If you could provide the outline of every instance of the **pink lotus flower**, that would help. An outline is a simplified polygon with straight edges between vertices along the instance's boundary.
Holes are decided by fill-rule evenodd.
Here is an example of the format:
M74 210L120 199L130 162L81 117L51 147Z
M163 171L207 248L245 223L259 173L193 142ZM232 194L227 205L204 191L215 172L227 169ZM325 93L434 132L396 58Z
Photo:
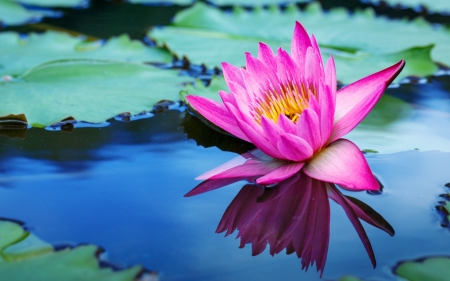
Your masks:
M252 143L266 154L280 160L281 164L257 180L258 184L273 184L289 177L301 170L310 177L328 182L332 182L351 189L362 189L379 190L379 185L372 173L362 153L354 143L341 137L351 131L364 119L380 98L385 89L401 71L404 65L403 60L390 67L366 77L337 91L335 66L332 55L324 68L318 45L314 37L310 38L300 23L296 24L291 46L291 57L285 50L279 49L275 56L268 45L260 43L257 58L246 53L246 69L239 68L227 63L222 64L224 76L231 93L219 91L223 103L197 96L187 96L187 100L197 111L214 124L237 137Z
M225 237L238 230L237 238L240 238L240 248L251 243L252 255L259 255L269 246L269 251L272 256L286 249L287 254L295 253L301 259L302 269L306 269L315 263L317 271L323 273L327 257L330 234L330 212L329 197L341 206L350 220L365 248L374 268L376 264L375 255L368 237L359 219L361 219L393 236L395 231L384 218L366 204L354 198L344 195L336 188L334 184L314 179L300 172L280 182L274 188L264 188L254 184L246 184L238 193L225 212L217 228L216 233L225 232ZM236 181L246 179L251 180L250 174L255 175L263 171L259 168L269 165L271 161L252 158L252 160L240 165L238 169L232 168L225 171L230 178L211 179L203 182L185 196L191 196L206 192L212 189L221 187ZM256 155L262 155L256 150L245 156ZM244 174L238 170L255 171ZM259 163L259 167L254 165Z

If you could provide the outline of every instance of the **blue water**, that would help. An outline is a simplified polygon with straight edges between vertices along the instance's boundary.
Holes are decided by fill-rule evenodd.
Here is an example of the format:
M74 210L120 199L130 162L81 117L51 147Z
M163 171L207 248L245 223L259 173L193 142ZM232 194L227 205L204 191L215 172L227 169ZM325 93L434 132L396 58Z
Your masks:
M12 139L0 136L0 195L2 199L0 206L0 216L23 221L28 229L43 239L56 245L94 243L106 249L105 259L121 267L142 263L147 269L159 271L160 280L320 280L313 265L306 273L302 271L299 259L294 255L287 255L283 252L273 258L267 251L252 258L250 245L241 250L234 234L224 238L222 234L215 234L216 227L228 205L245 183L241 182L198 196L184 199L183 195L197 185L196 176L234 157L236 153L222 151L215 147L205 148L188 139L181 126L183 114L177 110L171 110L146 119L130 122L111 121L111 125L101 128L78 128L71 133L29 129L25 139ZM393 237L363 222L376 255L378 266L374 269L354 229L340 206L331 201L331 233L328 257L323 276L326 281L349 273L369 279L395 280L390 270L398 261L426 256L447 254L450 247L450 231L440 226L441 219L434 207L440 199L438 195L446 192L445 183L450 182L450 153L411 151L387 155L369 154L367 158L371 167L384 186L383 195L371 195L365 192L344 192L365 202L377 211L392 225L396 232Z

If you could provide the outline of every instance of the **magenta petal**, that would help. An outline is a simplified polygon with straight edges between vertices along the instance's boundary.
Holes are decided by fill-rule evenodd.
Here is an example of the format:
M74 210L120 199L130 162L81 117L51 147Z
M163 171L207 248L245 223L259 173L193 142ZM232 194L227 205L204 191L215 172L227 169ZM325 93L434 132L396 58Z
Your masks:
M305 163L303 162L293 162L295 163L291 163L283 165L277 168L271 172L257 179L256 182L263 185L268 185L280 182L281 181L290 177L296 173L301 170Z
M227 81L227 84L232 81L233 82L237 83L242 86L246 85L244 83L244 81L242 75L241 69L231 64L224 62L223 61L222 66L223 73L226 83Z
M249 140L253 144L266 154L272 157L280 159L284 159L283 156L273 144L266 139L261 131L260 125L256 123L256 121L250 124L246 123L251 121L245 120L243 115L237 123L239 127ZM234 114L238 115L242 115L236 108L233 104L226 103L227 108ZM253 126L256 124L258 126Z
M259 60L253 57L250 53L246 53L246 69L247 73L255 79L260 85L261 89L269 89L271 84L276 84L278 80L275 72L276 68L269 68Z
M294 60L300 68L302 71L305 64L306 50L311 46L311 42L309 37L308 34L303 26L298 22L296 22L296 23L292 40L291 47L291 53Z
M277 147L280 152L285 156L285 159L298 162L305 161L311 158L313 154L313 150L309 143L308 143L303 139L295 135L289 134L282 134L280 138L277 143Z
M304 173L313 178L346 186L351 189L360 190L379 190L379 183L373 175L367 162L364 156L357 146L349 140L343 139L338 139L314 157L303 169Z
M258 58L261 61L270 69L276 70L276 63L272 49L267 45L261 42L259 43Z
M198 96L188 95L186 98L193 108L201 114L205 118L209 121L233 135L246 141L250 141L245 135L239 128L233 115L230 114L226 107L222 103L212 100Z
M330 89L333 96L335 96L337 87L337 82L335 65L333 56L331 54L330 57L327 62L325 69L326 84Z
M349 85L337 92L336 99L336 103L335 122L332 135L330 136L329 143L345 135L357 126L368 114L378 101L386 88L395 78L403 68L405 63L402 59L401 61L394 65L381 71L368 76Z
M316 113L310 108L308 108L302 112L297 123L297 135L306 141L310 144L314 151L318 150L322 144L320 138L321 135L319 129L319 119Z

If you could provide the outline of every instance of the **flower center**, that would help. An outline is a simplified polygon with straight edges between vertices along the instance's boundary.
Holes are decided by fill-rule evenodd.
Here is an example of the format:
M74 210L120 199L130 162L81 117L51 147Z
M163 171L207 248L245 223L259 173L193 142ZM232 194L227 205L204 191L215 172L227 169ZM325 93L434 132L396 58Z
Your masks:
M308 108L311 95L316 95L316 89L312 84L308 85L305 83L298 84L290 81L287 85L282 85L278 91L273 88L266 90L265 95L256 98L256 104L252 104L253 110L253 116L260 125L262 116L272 120L277 124L280 115L284 115L295 123L297 122L299 117L304 110Z

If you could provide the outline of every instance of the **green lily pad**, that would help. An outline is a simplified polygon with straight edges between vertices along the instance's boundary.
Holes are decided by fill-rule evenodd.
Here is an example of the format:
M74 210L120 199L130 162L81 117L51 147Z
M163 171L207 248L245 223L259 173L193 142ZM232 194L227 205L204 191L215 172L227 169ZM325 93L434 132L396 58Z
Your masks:
M384 94L380 100L368 116L352 131L344 137L351 140L357 144L360 149L367 152L390 153L412 150L419 150L423 151L434 150L438 150L446 152L450 152L450 140L438 135L425 124L413 121L412 117L415 113L414 108L406 102L397 98ZM190 94L207 97L221 102L218 92L220 90L224 90L228 92L228 88L223 77L217 77L212 80L209 87L205 87L201 81L197 81L195 85L187 85L185 89L180 92L181 99L185 101L185 96ZM205 120L207 124L213 127L215 126ZM216 128L219 132L222 130Z
M393 64L402 58L407 58L407 64L397 80L411 75L426 76L436 72L437 67L432 60L450 65L450 33L442 28L435 28L421 19L409 22L376 17L372 10L358 11L351 15L346 10L338 8L324 13L318 4L310 4L303 12L295 6L290 6L283 12L277 6L266 9L255 9L251 12L237 8L231 13L197 2L193 7L180 12L175 16L173 25L151 30L148 35L156 41L159 46L167 45L169 49L179 57L186 56L191 62L199 64L204 63L210 67L217 66L223 61L239 66L245 66L245 52L257 53L258 42L265 42L273 48L283 47L289 51L295 21L300 21L310 33L314 34L321 46L324 59L328 59L330 53L335 57L338 79L344 83L349 83Z
M438 281L449 280L450 276L450 257L431 257L415 261L408 261L400 263L394 270L395 274L407 280L412 281L421 281L425 280L430 281Z
M31 11L25 8L20 4L13 1L5 0L0 0L0 24L11 25L19 25L31 22L36 22L41 20L47 13L40 11Z
M136 62L170 62L173 58L167 51L159 48L151 48L136 40L132 40L126 35L112 38L105 42L99 41L86 43L82 37L76 37L63 33L50 31L43 34L38 34L32 33L25 37L13 32L0 33L0 76L5 75L10 75L15 76L21 74L30 68L45 62L53 60L78 58L89 59L107 59L119 61Z
M450 201L446 201L444 206L443 206L445 209L448 215L447 216L447 220L450 221Z
M130 281L135 280L138 275L143 269L139 266L135 266L124 270L114 271L110 268L104 267L100 268L96 253L100 250L97 246L91 245L85 245L59 251L54 251L53 247L32 234L26 231L19 225L13 222L1 220L0 223L0 244L1 248L0 263L0 280L17 281L27 280L40 281L53 281L66 280L70 281L87 280Z
M210 0L210 2L216 5L222 6L229 5L235 5L250 6L254 6L267 5L274 4L274 5L282 3L284 4L289 3L303 3L310 2L310 0L296 0L298 1L292 0L288 1L278 0Z
M363 281L363 280L357 277L348 275L346 276L344 276L337 280L340 281Z
M24 4L33 6L48 7L77 7L86 6L89 2L89 0L17 0L17 2Z
M41 65L28 71L18 79L6 82L0 82L0 116L24 113L30 125L37 127L44 127L71 116L77 120L91 122L102 122L120 113L127 112L137 114L145 110L151 110L154 104L162 100L178 100L178 95L183 83L189 82L191 78L178 76L178 71L172 70L162 70L148 65L105 61L83 60L57 61Z
M427 8L430 12L439 13L449 13L450 11L450 2L446 0L435 0L431 1L421 0L384 0L384 2L385 2L392 6L401 5L401 6L406 7L414 8L419 6L423 6ZM372 2L376 2L374 1L369 1Z
M188 5L192 4L194 0L128 0L128 2L135 4L163 4L167 5L168 3L172 4L181 5Z

